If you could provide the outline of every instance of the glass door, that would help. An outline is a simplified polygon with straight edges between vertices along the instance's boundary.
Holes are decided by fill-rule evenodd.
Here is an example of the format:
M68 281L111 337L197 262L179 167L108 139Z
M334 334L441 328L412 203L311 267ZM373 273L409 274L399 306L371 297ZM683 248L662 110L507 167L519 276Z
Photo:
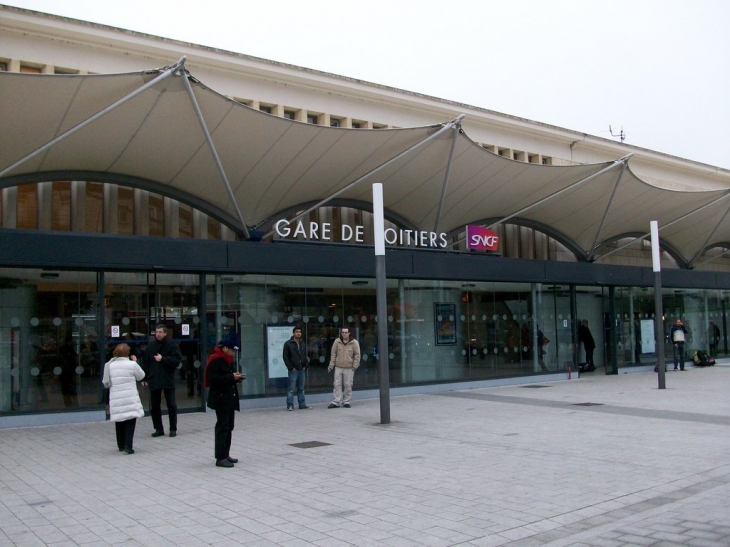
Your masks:
M134 355L142 357L157 324L164 324L168 329L168 334L180 347L183 358L175 375L177 405L179 410L203 408L202 391L200 321L198 313L199 293L198 276L194 274L177 274L146 272L105 272L104 277L104 331L105 337L104 350L106 362L117 344L124 342L129 344ZM149 394L141 393L144 403Z
M571 310L571 291L569 285L549 285L535 284L532 297L534 309L535 327L537 333L539 351L543 353L540 368L543 372L566 371L568 367L574 367L573 361L575 353L573 338L574 319Z
M583 286L576 286L576 366L593 364L597 368L601 369L606 366L610 352L607 344L610 340L610 333L606 326L606 316L609 312L608 291L607 287ZM629 329L630 323L626 323L627 327L619 322L619 362L622 366L626 357L631 358L631 352L624 354L623 347L632 348L631 344L627 342L631 335ZM617 290L617 308L623 312L623 308L618 302L624 303L622 291ZM581 370L587 371L593 368L585 365Z

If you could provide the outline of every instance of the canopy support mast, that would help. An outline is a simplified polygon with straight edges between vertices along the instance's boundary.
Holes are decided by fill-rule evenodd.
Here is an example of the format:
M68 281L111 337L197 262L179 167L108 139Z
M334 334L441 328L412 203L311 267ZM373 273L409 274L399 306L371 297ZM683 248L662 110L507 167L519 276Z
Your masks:
M458 125L465 116L463 113L455 119L447 123L439 130L383 163L344 187L330 196L320 201L294 217L290 222L295 222L308 214L312 211L317 209L379 171L427 143L435 139L456 125ZM263 236L264 238L272 235L276 230L271 230Z
M624 165L633 154L633 153L625 156L615 161L610 165L591 175L582 179L535 202L519 210L512 214L507 216L492 224L487 228L491 229L525 212L570 190L577 186L584 184L620 165Z
M184 65L186 58L184 55L176 64L166 68L161 74L149 82L93 115L84 121L78 124L16 162L0 172L0 179L12 170L49 149L59 142L70 136L140 94L172 75Z
M593 259L595 254L594 251L596 247L598 239L601 233L606 220L611 209L611 206L626 169L626 163L624 162L612 192L596 233L592 244L590 248L591 249L590 253L586 253L586 260L590 263Z
M720 254L716 256L711 257L706 260L699 263L693 266L694 267L698 267L714 260L730 254L730 249L727 249Z
M206 124L198 103L188 79L188 76L183 69L181 74L189 97L203 132L226 191L239 219L244 238L250 241L250 234L247 228L241 212L232 190L209 131Z
M724 221L730 212L730 208L728 208L717 223L711 232L703 242L696 253L692 257L688 262L688 267L692 269L695 261L701 254L704 251L707 244L714 235L717 230Z
M438 233L438 228L447 191L450 177L451 170L455 153L456 146L460 129L460 124L455 124L453 128L454 131L452 144L444 177L444 181L433 231L434 233Z
M701 211L730 196L730 191L722 196L714 200L667 223L660 227L659 231L675 224L687 218L696 213ZM636 242L636 241L645 239L651 235L651 233L647 233L639 237L634 238L633 240L610 251L596 258L598 259L606 257Z

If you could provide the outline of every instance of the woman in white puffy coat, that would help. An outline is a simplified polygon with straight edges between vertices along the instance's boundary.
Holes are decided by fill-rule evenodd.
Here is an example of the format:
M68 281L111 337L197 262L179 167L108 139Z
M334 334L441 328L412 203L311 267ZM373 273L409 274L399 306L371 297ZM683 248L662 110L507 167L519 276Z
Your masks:
M143 370L136 362L136 357L129 358L130 349L129 345L123 343L116 346L113 352L113 358L104 366L103 385L110 389L109 405L111 421L115 422L118 449L128 454L133 454L133 438L137 418L145 415L137 387L137 382L141 381L145 375Z

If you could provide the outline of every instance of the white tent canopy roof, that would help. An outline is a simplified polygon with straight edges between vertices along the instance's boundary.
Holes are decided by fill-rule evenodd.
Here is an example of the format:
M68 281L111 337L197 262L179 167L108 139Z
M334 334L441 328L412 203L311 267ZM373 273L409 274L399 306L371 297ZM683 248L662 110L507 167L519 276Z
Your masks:
M493 225L506 219L546 230L589 260L600 254L601 246L623 237L647 235L650 220L658 220L663 244L689 263L708 247L730 244L729 191L672 191L644 183L629 170L627 157L612 163L571 166L546 166L510 160L483 149L465 135L457 119L440 125L400 129L363 130L325 127L280 118L250 108L210 90L185 71L182 60L174 66L137 73L109 75L46 75L0 72L0 101L5 107L0 132L0 187L44 180L76 178L116 182L167 194L217 217L247 237L249 228L265 225L280 214L304 209L303 203L319 203L334 198L371 207L371 183L383 183L385 212L417 229L458 234L467 223Z

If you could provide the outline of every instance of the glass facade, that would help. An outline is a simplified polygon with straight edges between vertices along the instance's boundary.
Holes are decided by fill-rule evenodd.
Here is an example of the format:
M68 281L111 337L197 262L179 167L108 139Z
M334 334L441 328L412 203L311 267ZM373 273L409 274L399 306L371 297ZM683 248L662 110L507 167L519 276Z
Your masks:
M2 269L0 275L0 414L104 408L102 384L103 366L108 360L115 345L121 341L129 343L134 354L141 356L156 323L166 323L175 341L180 344L184 359L176 376L178 408L200 409L202 400L199 387L200 349L198 334L198 276L138 273L55 271L36 269ZM183 337L183 325L190 327Z
M655 364L653 288L615 287L498 282L391 279L387 282L388 348L378 348L377 335L375 280L362 278L267 275L221 275L185 273L56 271L4 268L0 280L0 415L103 408L101 374L115 344L124 339L141 356L156 323L167 324L184 357L176 375L178 404L181 409L202 410L201 371L208 353L228 332L237 331L243 340L238 365L248 375L241 392L244 397L284 396L286 372L281 359L282 345L295 325L302 326L311 362L306 388L311 393L330 391L332 379L326 370L333 342L342 326L348 325L361 345L362 362L356 376L355 389L378 389L378 359L388 356L391 387L500 378L575 370L585 359L584 349L577 341L577 323L586 322L596 343L594 359L599 372L613 373L620 367ZM697 348L715 355L727 355L727 314L730 291L695 289L664 289L666 356L671 360L672 348L668 340L669 327L680 316L688 329L687 360Z
M363 357L355 386L361 389L378 387L378 361L387 351L391 386L521 376L542 371L538 361L543 360L548 371L563 371L573 355L570 327L562 328L563 318L570 324L570 312L561 313L557 296L531 284L501 283L471 283L419 280L389 280L387 290L388 314L388 349L377 348L377 334L375 282L371 279L333 278L246 275L242 276L206 276L208 348L232 329L240 331L242 339L241 364L247 373L244 395L282 395L285 391L285 371L281 364L281 340L289 337L295 324L303 328L303 336L308 343L311 365L307 381L308 391L330 390L331 378L326 371L332 345L342 326L349 326L360 344ZM544 346L544 357L534 351L539 329L557 342ZM267 339L278 336L274 345Z

